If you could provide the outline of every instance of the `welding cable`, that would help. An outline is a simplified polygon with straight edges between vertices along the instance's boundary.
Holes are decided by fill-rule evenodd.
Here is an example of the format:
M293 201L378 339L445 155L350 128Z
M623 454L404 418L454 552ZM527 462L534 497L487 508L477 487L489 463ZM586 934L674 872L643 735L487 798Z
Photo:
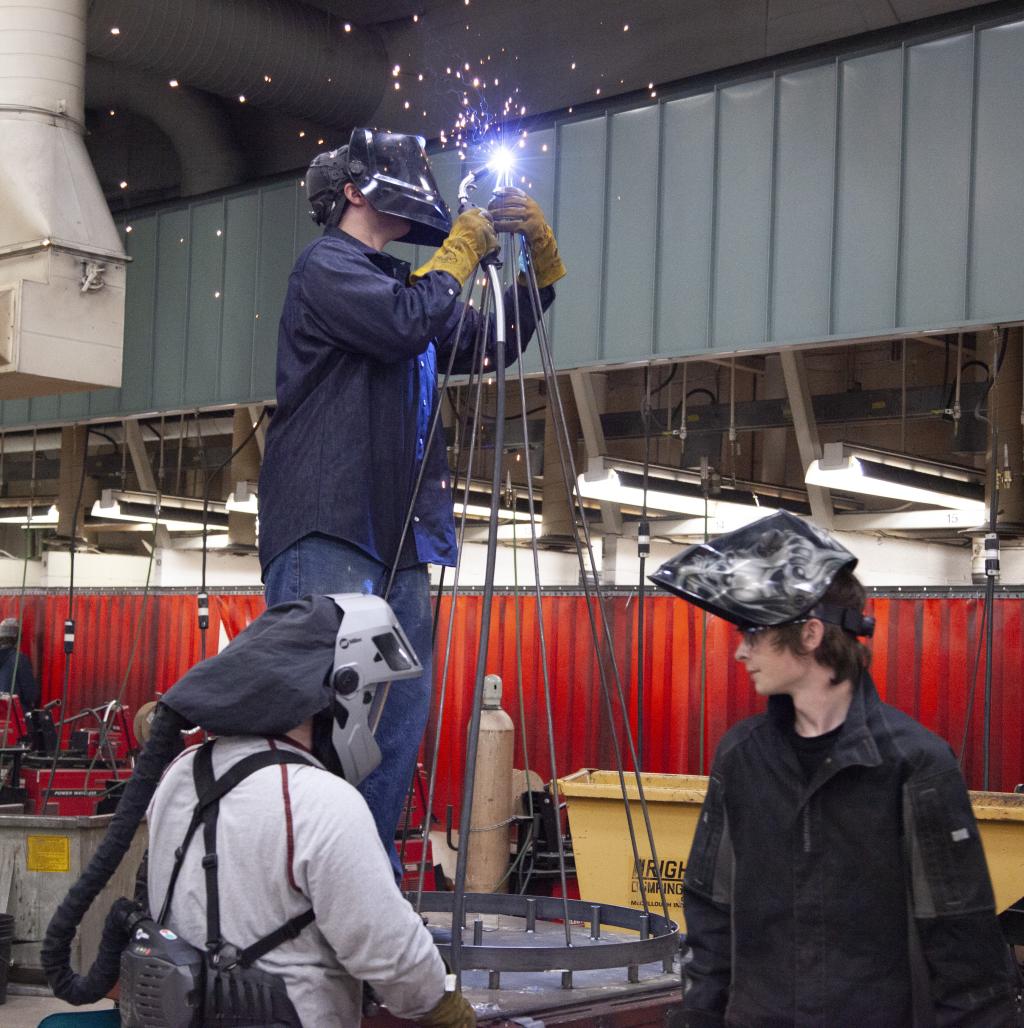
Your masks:
M14 698L23 632L24 602L27 591L27 573L32 541L30 530L32 513L34 504L36 480L35 465L35 448L36 430L33 430L33 447L32 468L30 480L30 493L25 530L25 546L22 567L22 579L18 602L18 633L15 645L14 663L11 671L9 690L10 697L7 705L1 738L6 742L13 714ZM0 435L0 485L3 481L4 436ZM4 767L6 752L0 752L0 783L4 782Z
M85 870L64 898L49 922L40 952L42 967L55 997L75 1005L97 1002L104 997L118 981L121 953L128 941L127 916L137 908L130 900L119 900L112 908L107 917L95 962L86 974L76 974L70 966L71 948L78 927L94 901L112 877L126 855L166 767L182 749L182 731L192 727L185 718L162 704L157 704L151 732L106 833Z
M645 367L644 383L645 391L641 407L644 430L644 454L641 519L638 526L637 547L639 563L636 649L637 653L637 692L636 697L638 770L642 770L644 761L645 715L644 705L645 695L644 637L645 633L646 559L650 552L650 530L648 512L648 502L651 432L650 426L651 412L650 364ZM660 388L664 388L672 380L670 375Z
M117 694L113 701L117 710L123 711L122 704L142 633L145 615L150 595L152 572L154 566L159 518L162 504L165 448L164 415L161 415L161 429L159 433L149 422L142 422L143 427L148 427L159 441L159 457L156 481L155 515L152 544L150 550L145 582L126 668ZM105 743L107 747L111 770L116 774L116 757L109 736L113 723L113 713L110 718L101 724L98 745L86 772L84 788L88 790L90 778ZM119 783L115 780L109 791L116 789ZM124 468L122 468L122 488L124 484ZM124 433L125 442L128 436Z
M150 551L145 582L128 659L119 690L113 701L114 706L108 719L101 722L99 738L96 750L87 769L83 788L88 791L90 778L105 744L108 750L107 757L110 762L111 771L116 775L117 764L116 755L109 737L113 721L113 713L118 709L123 710L122 703L143 631L144 621L150 595L152 571L155 562L157 522L153 522L154 541ZM160 495L158 491L157 503L158 512ZM115 781L113 789L119 784Z
M198 598L198 613L200 633L200 659L206 659L206 635L209 625L209 600L207 586L209 492L212 481L254 437L267 412L268 408L264 407L249 433L215 469L208 470L205 444L203 440L198 409L193 413L203 475L203 488L201 566L201 580Z
M86 425L80 480L71 522L69 556L68 612L64 625L64 645L65 661L61 693L60 716L56 730L56 743L46 787L41 798L40 814L45 814L55 778L69 702L70 682L70 674L75 638L75 599L74 580L78 516L81 505L86 474L90 428ZM35 452L35 434L34 432L33 455ZM33 457L33 477L35 466Z

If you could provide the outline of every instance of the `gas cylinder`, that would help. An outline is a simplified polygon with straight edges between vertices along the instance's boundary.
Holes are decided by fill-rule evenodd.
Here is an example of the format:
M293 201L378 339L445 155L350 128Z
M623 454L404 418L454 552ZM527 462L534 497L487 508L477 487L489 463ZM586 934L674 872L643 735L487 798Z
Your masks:
M473 790L473 803L466 877L467 892L487 893L507 890L507 874L510 858L510 821L513 814L513 772L514 726L511 718L501 705L502 681L498 675L487 675L484 680L483 698L478 739L478 748Z

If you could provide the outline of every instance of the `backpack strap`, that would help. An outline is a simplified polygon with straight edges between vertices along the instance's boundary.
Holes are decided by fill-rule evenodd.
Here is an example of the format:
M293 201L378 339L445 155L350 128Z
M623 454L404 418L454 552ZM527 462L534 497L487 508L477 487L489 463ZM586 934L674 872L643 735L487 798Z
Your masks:
M207 903L207 949L213 953L225 943L220 934L219 892L217 882L216 830L220 799L248 777L264 767L289 764L316 766L300 754L281 750L270 750L249 755L233 765L218 779L214 777L212 762L213 741L208 741L197 752L193 767L193 775L198 799L188 828L182 843L175 852L175 860L158 923L165 925L177 879L184 861L185 854L199 825L203 824L205 853L202 862L205 875ZM294 937L315 918L311 909L292 919L242 952L246 954L254 951L249 961L254 960L285 940Z
M278 928L239 952L238 957L238 963L246 967L285 941L296 938L302 930L315 920L314 910L311 906L307 911L294 917Z

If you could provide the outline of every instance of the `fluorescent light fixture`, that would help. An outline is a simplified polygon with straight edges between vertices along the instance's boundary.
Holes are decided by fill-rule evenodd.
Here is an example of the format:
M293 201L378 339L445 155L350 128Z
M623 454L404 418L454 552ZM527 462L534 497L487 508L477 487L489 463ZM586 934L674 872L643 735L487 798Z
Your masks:
M159 524L171 531L184 531L197 532L203 529L202 501L198 501L198 510L190 498L174 498L190 500L189 507L161 503L158 517L155 502L139 502L130 493L120 493L110 490L104 490L100 499L94 502L91 512L93 517L104 520L122 521L153 525ZM223 503L217 503L218 510L207 510L207 531L211 533L226 532L228 527Z
M885 452L852 447L842 443L832 443L825 446L822 458L811 462L804 477L806 483L840 491L963 511L984 517L984 488L968 470Z
M6 507L0 508L0 524L19 524L23 526L38 527L49 525L56 525L58 521L58 510L55 505L43 506L33 506L30 515L28 504L18 507Z
M646 499L648 511L685 514L703 520L705 516L712 521L719 519L735 527L775 513L777 506L762 506L755 502L756 496L737 490L723 490L725 496L734 496L732 500L719 498L705 499L699 476L683 471L659 467L649 470ZM643 474L626 461L612 468L604 457L590 460L587 471L576 479L579 493L584 498L642 509L644 504ZM741 502L749 497L752 502Z
M933 509L891 512L869 512L836 514L833 520L833 527L839 531L869 532L874 531L897 531L953 529L961 532L982 527L987 523L984 508L980 513L950 508Z
M227 510L255 515L258 514L258 504L255 484L247 481L240 481L235 483L235 488L228 497L225 505Z
M689 537L702 538L706 535L715 536L739 529L776 512L776 508L727 504L725 510L719 508L713 516L678 519L666 518L650 518L651 536Z
M490 508L482 504L469 503L464 505L461 501L455 501L453 507L455 517L486 519L490 518ZM528 511L511 509L500 505L498 512L499 522L530 522L530 516ZM534 520L538 523L542 522L542 518L539 513Z

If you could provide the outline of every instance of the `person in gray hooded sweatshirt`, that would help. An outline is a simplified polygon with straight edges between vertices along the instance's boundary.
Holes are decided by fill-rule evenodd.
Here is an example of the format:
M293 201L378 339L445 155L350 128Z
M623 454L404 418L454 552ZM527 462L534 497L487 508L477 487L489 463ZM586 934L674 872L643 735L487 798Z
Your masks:
M272 607L218 655L198 665L161 698L164 704L218 735L212 747L212 770L217 779L244 758L270 750L301 756L306 762L267 766L249 776L221 799L215 834L221 937L243 947L312 909L315 921L256 960L255 966L280 977L302 1024L319 1028L350 1028L361 1023L362 982L368 983L392 1014L435 1028L469 1028L476 1023L472 1008L459 992L446 991L446 968L424 924L397 887L388 858L364 798L338 773L350 764L331 739L337 716L335 649L342 613L332 598L319 596ZM149 806L149 908L156 919L166 897L177 850L187 831L198 798L193 771L203 747L187 748L168 768ZM200 949L207 937L207 885L200 837L186 849L164 925ZM377 597L353 597L355 602L379 604L393 617Z

